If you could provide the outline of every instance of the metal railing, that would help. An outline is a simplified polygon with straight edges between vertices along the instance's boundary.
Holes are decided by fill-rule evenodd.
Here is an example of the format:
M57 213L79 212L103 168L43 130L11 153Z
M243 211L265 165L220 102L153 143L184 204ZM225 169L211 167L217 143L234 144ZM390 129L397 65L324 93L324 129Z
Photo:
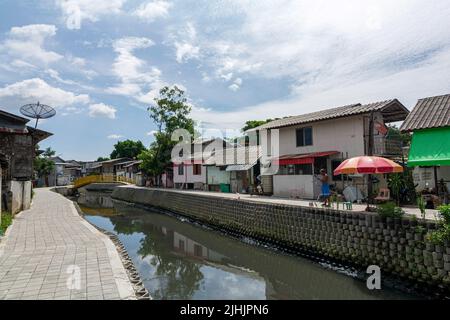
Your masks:
M400 139L387 137L374 137L374 148L373 153L374 155L385 156L401 156L403 151L402 146L403 148L403 143Z
M89 176L81 177L74 181L73 186L74 184L74 188L79 188L89 184L96 183L110 183L119 182L129 184L135 184L135 181L133 179L122 176L110 175L91 175Z

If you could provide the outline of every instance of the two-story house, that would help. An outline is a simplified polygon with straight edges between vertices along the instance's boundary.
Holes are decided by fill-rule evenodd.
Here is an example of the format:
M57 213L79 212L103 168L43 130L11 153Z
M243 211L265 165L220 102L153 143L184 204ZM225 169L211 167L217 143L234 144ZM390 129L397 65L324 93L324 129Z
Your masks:
M354 104L276 120L260 126L254 129L259 133L260 139L267 134L267 141L271 141L274 130L278 130L278 145L269 143L264 155L271 159L271 165L278 164L278 170L275 174L271 174L271 179L263 179L263 188L272 189L275 196L315 199L320 193L320 182L316 175L319 174L320 169L325 169L337 188L342 190L345 182L342 176L333 176L333 170L345 159L369 154L387 156L392 156L397 152L401 152L401 146L393 149L393 142L386 136L387 130L385 124L404 120L409 112L397 99L367 104ZM373 135L369 135L369 127L373 127ZM373 137L372 144L369 144L369 136ZM359 177L354 177L356 184ZM361 189L365 184L361 181Z
M228 146L228 143L220 138L212 138L206 139L201 138L194 140L190 146L190 155L180 155L184 160L180 162L173 163L173 179L174 187L178 189L198 189L203 190L207 189L208 179L208 160L214 155L215 151Z

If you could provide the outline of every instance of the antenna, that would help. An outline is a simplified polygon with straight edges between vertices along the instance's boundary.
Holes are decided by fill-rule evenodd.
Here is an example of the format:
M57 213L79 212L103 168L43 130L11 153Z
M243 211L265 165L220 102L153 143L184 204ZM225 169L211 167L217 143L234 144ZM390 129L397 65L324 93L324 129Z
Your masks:
M36 119L35 128L36 130L39 119L47 119L52 117L55 116L56 112L53 108L47 105L41 104L40 104L38 100L37 104L27 104L25 105L20 108L20 112L24 115L31 118Z

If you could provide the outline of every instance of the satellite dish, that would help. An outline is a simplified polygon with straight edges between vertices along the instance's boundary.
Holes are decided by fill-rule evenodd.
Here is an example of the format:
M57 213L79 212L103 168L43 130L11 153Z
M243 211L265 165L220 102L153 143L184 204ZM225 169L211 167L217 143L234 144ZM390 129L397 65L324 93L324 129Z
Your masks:
M20 108L20 112L24 115L31 118L36 119L35 128L36 130L39 119L47 119L52 117L55 116L56 112L53 108L47 105L41 104L38 101L37 104L27 104L23 106Z

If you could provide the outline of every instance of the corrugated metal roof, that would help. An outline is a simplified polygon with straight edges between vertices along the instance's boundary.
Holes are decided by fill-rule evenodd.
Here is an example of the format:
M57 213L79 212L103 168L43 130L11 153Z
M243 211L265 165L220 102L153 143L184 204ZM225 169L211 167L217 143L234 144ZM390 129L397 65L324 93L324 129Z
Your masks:
M230 165L226 167L226 171L244 171L249 170L255 165L249 164L245 164L247 165Z
M385 120L391 122L404 120L409 112L397 99L392 99L390 100L382 101L363 105L359 103L315 112L296 116L289 117L273 121L255 128L258 129L271 129L295 125L320 121L331 119L369 113L372 111L380 111L386 113Z
M420 99L418 101L416 105L402 125L400 129L403 131L408 131L431 128L450 126L450 94Z

